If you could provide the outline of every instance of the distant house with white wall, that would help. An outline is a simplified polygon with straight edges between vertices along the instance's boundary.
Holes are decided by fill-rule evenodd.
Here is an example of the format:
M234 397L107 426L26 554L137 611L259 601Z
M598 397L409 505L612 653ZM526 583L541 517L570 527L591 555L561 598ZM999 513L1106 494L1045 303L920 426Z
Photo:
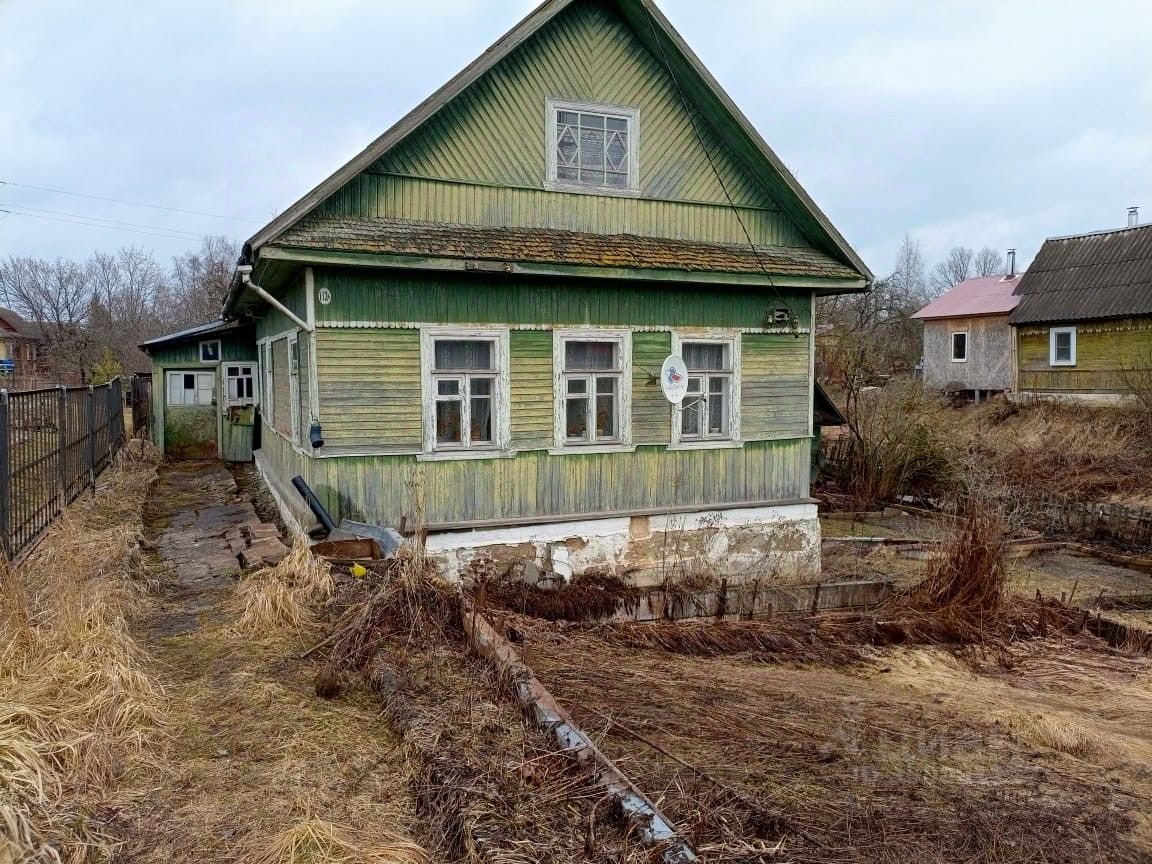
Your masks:
M1013 389L1015 376L1014 341L1009 316L1021 299L1013 293L1021 278L1015 272L1015 254L1013 249L1009 254L1008 274L973 278L962 281L911 317L924 322L923 345L923 379L926 387L956 393L971 393L977 401L992 393Z

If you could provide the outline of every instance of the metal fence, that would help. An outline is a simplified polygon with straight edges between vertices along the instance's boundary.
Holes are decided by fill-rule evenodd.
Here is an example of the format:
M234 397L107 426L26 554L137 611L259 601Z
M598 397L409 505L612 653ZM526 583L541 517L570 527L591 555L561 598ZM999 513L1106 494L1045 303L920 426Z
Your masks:
M73 500L94 484L97 477L106 469L125 439L123 394L120 378L104 385L72 388L61 387L15 392L0 389L0 547L9 561L26 551Z

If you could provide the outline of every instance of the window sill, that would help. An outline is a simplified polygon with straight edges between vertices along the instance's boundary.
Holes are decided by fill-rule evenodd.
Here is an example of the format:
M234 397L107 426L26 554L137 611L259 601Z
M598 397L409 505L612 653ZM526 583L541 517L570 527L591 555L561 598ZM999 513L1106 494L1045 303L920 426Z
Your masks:
M454 461L481 460L508 459L516 457L517 451L493 449L480 450L437 451L429 453L420 453L416 455L416 461L421 462Z
M1060 367L1065 368L1076 367L1076 361L1065 362L1055 361L1051 361L1050 364L1051 367Z
M954 363L965 363L967 362L967 358L963 358L959 359L955 358L952 358L951 362Z
M742 449L744 446L744 441L727 439L728 440L709 440L677 442L668 445L666 449L670 451L705 450L716 449Z
M548 448L548 454L554 456L562 456L596 454L625 453L635 452L636 446L616 443L612 444L582 445L576 444L559 447Z
M571 193L598 196L634 198L639 198L642 194L640 188L630 187L625 188L619 187L604 187L588 186L556 180L547 180L543 186L548 192Z

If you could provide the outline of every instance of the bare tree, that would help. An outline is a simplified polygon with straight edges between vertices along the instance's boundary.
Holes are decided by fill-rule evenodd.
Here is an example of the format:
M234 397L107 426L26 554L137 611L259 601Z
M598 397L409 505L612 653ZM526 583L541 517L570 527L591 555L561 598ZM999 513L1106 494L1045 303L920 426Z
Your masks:
M161 334L168 329L168 302L170 293L167 275L148 252L136 247L126 247L115 256L99 253L94 254L85 265L85 276L90 284L93 298L90 322L95 337L120 365L123 370L146 370L150 362L137 346L143 341Z
M975 254L972 249L964 246L956 246L951 249L944 261L937 263L933 269L930 281L935 293L942 294L973 275L973 261Z
M87 381L88 371L99 353L97 342L89 326L93 297L84 269L75 262L58 259L54 262L28 257L11 256L0 262L0 300L28 320L39 339L41 356L47 358L59 371L75 373L82 382Z
M990 247L984 247L973 257L972 264L973 276L982 277L998 275L1003 275L1005 271L1004 258L999 251Z
M205 323L216 319L220 316L222 304L228 290L233 271L239 256L239 248L236 242L219 235L204 238L199 249L174 258L172 266L173 307L170 319L173 329Z

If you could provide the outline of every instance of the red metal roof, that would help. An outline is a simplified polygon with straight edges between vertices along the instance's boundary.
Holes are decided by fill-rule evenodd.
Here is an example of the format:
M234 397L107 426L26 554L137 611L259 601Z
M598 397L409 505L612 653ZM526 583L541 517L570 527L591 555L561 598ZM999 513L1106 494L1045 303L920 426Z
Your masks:
M916 313L911 317L919 319L949 318L1010 313L1021 299L1012 293L1020 282L1020 274L1010 278L1001 275L972 278L959 283Z

